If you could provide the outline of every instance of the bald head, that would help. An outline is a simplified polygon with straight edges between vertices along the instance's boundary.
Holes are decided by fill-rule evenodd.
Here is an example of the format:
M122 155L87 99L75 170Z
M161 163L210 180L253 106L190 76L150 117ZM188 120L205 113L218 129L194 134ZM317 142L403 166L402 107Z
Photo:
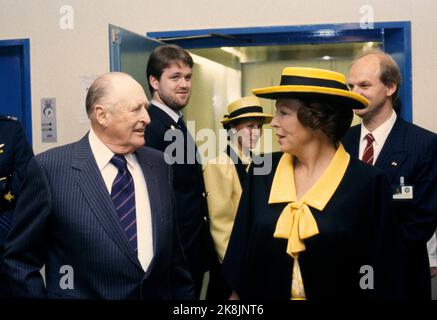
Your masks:
M113 100L114 92L118 88L118 84L125 82L132 83L136 83L139 85L130 75L120 72L110 72L102 75L95 80L90 87L87 93L86 100L86 113L91 120L93 111L95 105L109 102Z
M383 84L387 86L392 85L396 86L396 90L392 96L393 101L397 98L401 81L401 74L399 66L396 62L390 55L379 49L373 49L365 52L357 56L352 63L351 68L359 62L371 64L373 62L378 64L379 68L378 75L379 79Z

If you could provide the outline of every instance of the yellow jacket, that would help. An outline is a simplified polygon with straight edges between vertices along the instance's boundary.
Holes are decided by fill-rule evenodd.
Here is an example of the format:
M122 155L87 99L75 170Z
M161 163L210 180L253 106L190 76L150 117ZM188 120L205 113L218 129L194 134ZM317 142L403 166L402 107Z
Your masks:
M236 167L230 157L224 151L216 158L209 161L204 168L204 176L205 188L207 192L207 199L210 222L210 230L220 262L222 262L227 248L235 217L242 191L242 189Z

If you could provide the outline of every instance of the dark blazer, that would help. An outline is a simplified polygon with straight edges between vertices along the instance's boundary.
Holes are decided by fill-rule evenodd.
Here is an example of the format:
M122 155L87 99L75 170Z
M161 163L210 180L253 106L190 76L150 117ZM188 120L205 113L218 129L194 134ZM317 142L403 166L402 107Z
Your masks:
M16 119L0 115L0 257L3 250L3 246L9 229L16 200L19 196L21 187L26 171L27 166L33 155L32 149L27 140L23 127Z
M177 218L180 230L182 244L189 268L196 286L198 293L200 293L204 273L208 268L213 250L212 241L209 231L206 197L201 164L197 163L177 163L173 164L174 179L174 186L177 210ZM146 127L145 137L146 145L150 147L164 152L173 141L165 141L164 137L167 130L180 129L170 116L152 104L148 110L151 120L151 124ZM184 137L183 149L185 156L187 153L187 137Z
M426 243L435 231L437 226L437 135L431 132L405 121L398 117L379 155L375 165L385 171L392 188L392 193L399 187L401 175L405 180L405 185L410 185L414 188L413 192L414 198L410 200L393 200L394 207L400 225L402 238L407 251L405 257L407 285L412 299L431 299L429 265ZM353 158L358 158L361 125L351 127L343 141L344 145Z
M4 116L0 115L0 259L3 254L4 244L12 222L16 201L19 197L22 183L26 172L27 166L33 155L32 148L28 142L22 125L14 117ZM10 297L9 287L0 263L0 297Z
M189 299L194 297L193 286L183 256L175 223L171 181L171 170L164 162L162 153L144 147L135 152L145 177L149 195L152 218L154 256L146 272L142 268L136 254L129 244L93 155L87 135L80 141L39 154L30 163L20 199L17 204L17 212L5 248L4 263L15 296L24 297L76 299ZM73 289L61 289L62 266L70 266L74 272ZM45 288L39 270L45 264L47 289Z
M299 263L307 300L383 298L399 298L399 293L395 267L399 257L399 235L390 206L390 197L387 180L382 171L368 166L356 160L351 159L342 181L322 212L310 207L318 226L319 234L305 240L306 250L299 254ZM254 169L258 165L252 164L246 179L235 222L223 265L224 278L243 300L255 301L272 300L290 300L292 273L294 260L286 253L288 239L278 239L273 237L277 221L287 203L269 204L268 201L274 175L282 153L274 153L272 157L272 171L267 175L254 175ZM360 272L362 266L372 266L374 271L374 290L363 290L360 286L360 281L363 276Z

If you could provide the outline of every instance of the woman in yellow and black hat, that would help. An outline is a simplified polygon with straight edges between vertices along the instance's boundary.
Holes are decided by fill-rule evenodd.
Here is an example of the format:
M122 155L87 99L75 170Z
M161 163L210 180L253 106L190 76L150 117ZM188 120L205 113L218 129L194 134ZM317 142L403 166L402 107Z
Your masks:
M350 125L353 117L352 109L364 108L368 103L365 98L349 91L343 74L326 70L309 68L287 68L282 72L281 85L253 90L254 94L260 97L276 100L276 113L272 122L282 152L264 156L265 161L271 160L272 170L266 175L256 174L257 165L253 164L248 174L223 266L224 277L229 285L234 289L233 298L252 299L306 299L317 300L328 299L395 298L399 296L394 279L398 280L398 231L390 206L390 188L383 172L350 158L340 142Z
M231 291L225 287L220 274L220 267L224 257L234 222L236 212L242 191L242 187L247 173L247 169L252 159L252 149L254 149L262 133L263 124L271 122L272 116L263 112L260 100L254 96L247 96L232 102L227 108L228 113L221 121L224 127L228 132L229 142L225 150L216 158L208 162L204 169L205 188L208 194L207 198L210 221L210 229L216 250L219 262L211 271L207 297L208 300L222 300L228 297Z

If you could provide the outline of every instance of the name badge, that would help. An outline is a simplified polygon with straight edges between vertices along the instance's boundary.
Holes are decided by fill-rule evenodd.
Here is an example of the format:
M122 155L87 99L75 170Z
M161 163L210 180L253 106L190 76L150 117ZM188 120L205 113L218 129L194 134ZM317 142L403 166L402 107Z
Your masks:
M397 189L396 187L396 191L393 195L393 199L397 199L396 200L400 199L405 200L409 200L414 198L414 190L412 185L405 185L404 181L404 177L401 176L400 179L400 185Z

